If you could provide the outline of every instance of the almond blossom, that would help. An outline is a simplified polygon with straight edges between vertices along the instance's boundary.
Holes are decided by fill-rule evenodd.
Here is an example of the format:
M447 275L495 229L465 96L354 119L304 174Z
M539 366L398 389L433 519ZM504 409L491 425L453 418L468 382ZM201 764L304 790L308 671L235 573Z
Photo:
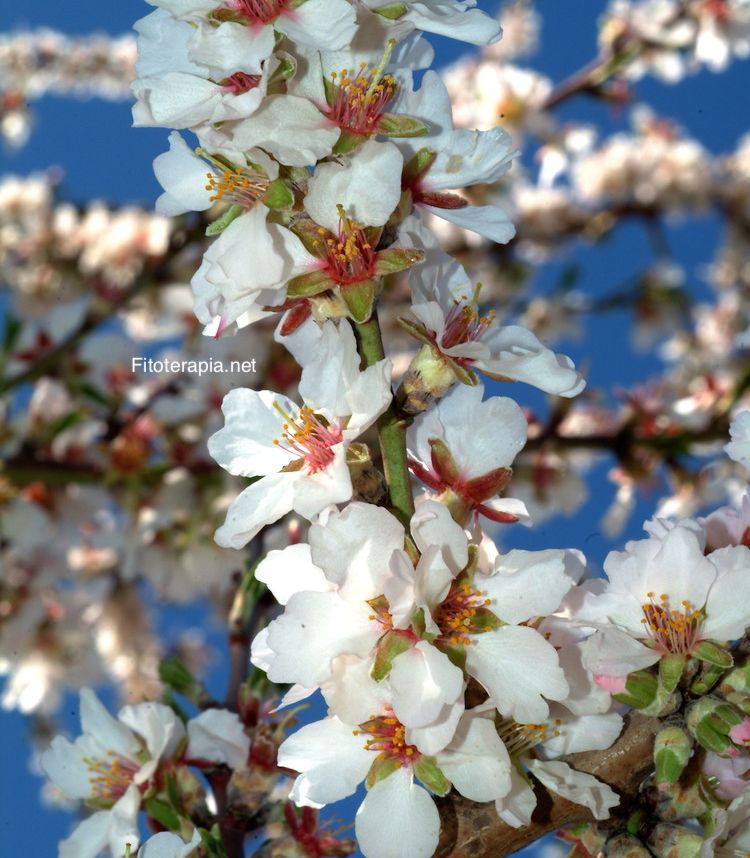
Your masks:
M361 372L353 333L347 322L336 325L329 321L320 329L313 355L308 354L300 388L303 406L270 392L239 388L231 391L224 399L225 426L208 440L209 451L219 464L232 474L258 478L231 503L225 524L216 533L217 542L226 547L242 548L264 525L272 523L292 510L310 519L329 505L349 500L353 492L347 461L347 448L387 407L391 398L389 361L384 360Z

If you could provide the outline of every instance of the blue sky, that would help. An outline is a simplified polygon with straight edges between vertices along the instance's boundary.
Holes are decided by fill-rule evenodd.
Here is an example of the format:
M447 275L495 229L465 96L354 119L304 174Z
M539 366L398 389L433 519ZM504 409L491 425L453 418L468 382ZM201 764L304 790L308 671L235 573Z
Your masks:
M38 120L29 144L18 152L0 152L0 172L26 174L56 165L64 170L63 195L78 202L99 197L116 203L135 202L150 206L160 191L149 166L154 157L166 148L167 130L131 129L128 103L47 98L33 105ZM27 772L26 724L19 715L2 714L5 756L0 791L0 858L28 853L45 858L56 855L55 843L69 831L71 815L39 807L40 780ZM735 108L746 100L747 64L737 64L724 76L704 72L673 88L649 79L638 84L638 92L662 114L676 120L714 152L730 151L746 129L746 114ZM606 4L601 0L539 0L537 6L544 18L541 55L532 61L537 68L558 81L595 56L596 19ZM560 347L589 368L590 384L608 389L627 385L658 370L652 357L634 354L629 345L630 316L624 312L597 319L582 343L563 343ZM60 2L56 0L36 0L3 15L6 28L48 27L72 34L127 32L135 19L152 9L138 0ZM595 249L579 248L552 263L541 279L540 286L550 285L570 262L579 263L585 272L578 286L596 295L607 292L644 268L650 258L645 235L636 223L618 231L612 239ZM572 522L556 520L529 531L517 531L506 543L540 548L567 545L584 548L598 566L611 545L598 530L599 516L611 497L604 464L591 473L589 501ZM691 274L688 282L700 293L699 266L709 261L719 232L716 222L708 217L669 227L670 246ZM606 107L580 98L566 105L559 114L569 119L594 121L607 132L627 127L627 117L612 115ZM468 50L462 45L434 38L440 64L448 62ZM164 619L172 629L200 620L199 612L167 612ZM624 538L637 538L642 520L650 514L649 502L641 502ZM63 718L74 734L77 728L75 698L68 699ZM514 388L523 402L538 403L533 394ZM496 4L480 0L479 6L492 12Z

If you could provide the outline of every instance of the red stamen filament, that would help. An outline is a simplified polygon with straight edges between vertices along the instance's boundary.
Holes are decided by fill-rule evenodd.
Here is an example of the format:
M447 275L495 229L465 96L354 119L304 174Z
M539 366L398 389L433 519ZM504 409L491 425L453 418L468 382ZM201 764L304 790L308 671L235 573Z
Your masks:
M441 342L442 348L450 348L460 344L477 341L481 339L487 330L493 323L496 315L493 309L485 316L479 316L475 306L468 304L455 304L448 313L445 320L445 326Z
M373 275L376 258L376 253L367 239L363 225L347 216L340 203L337 207L340 215L338 235L334 236L322 227L319 232L324 243L324 247L332 278L342 286L369 279Z
M382 67L367 69L366 63L362 63L354 76L350 76L348 69L343 69L339 75L335 72L331 72L331 81L334 93L333 100L327 111L330 118L343 129L358 134L368 136L375 132L377 124L396 91L397 83L391 75L382 75Z
M479 609L486 607L492 603L491 599L483 598L484 594L480 591L472 589L471 585L465 582L460 584L453 584L446 598L438 608L434 619L441 632L441 639L447 643L465 646L472 644L471 634L481 633L486 630L484 626L479 626L473 623Z
M222 81L222 88L226 91L231 92L238 95L258 87L261 81L261 75L253 75L242 72L236 72Z
M368 750L377 752L381 759L394 759L396 768L413 763L419 756L419 752L415 746L407 744L405 738L405 728L393 714L391 707L385 707L385 715L372 715L368 721L359 725L359 729L353 731L354 735L368 734L364 747Z
M89 780L92 788L92 796L101 799L115 801L122 797L130 786L139 769L137 764L108 750L107 754L112 760L106 760L87 758L83 759L92 775Z
M248 24L267 24L275 20L288 8L288 0L227 0L224 8L235 12ZM221 18L221 6L216 17Z
M296 420L285 413L278 404L274 403L275 408L285 417L286 421L282 426L282 439L273 439L273 443L302 460L311 474L324 470L333 462L335 455L331 447L343 441L342 429L336 424L329 424L305 406L301 409Z
M642 605L644 616L641 622L646 628L646 632L660 651L676 654L688 654L697 641L703 616L702 610L695 610L688 600L681 601L682 609L671 609L668 594L660 594L658 604L652 591L646 594L649 602Z

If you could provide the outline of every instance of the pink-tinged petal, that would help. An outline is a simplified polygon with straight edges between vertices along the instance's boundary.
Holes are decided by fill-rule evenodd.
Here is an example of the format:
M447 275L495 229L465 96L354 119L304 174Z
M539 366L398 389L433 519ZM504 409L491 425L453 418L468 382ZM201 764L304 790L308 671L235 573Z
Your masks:
M267 673L271 681L297 683L309 687L318 685L330 676L332 659L338 655L349 654L364 656L369 653L382 632L380 625L370 619L371 609L366 603L356 604L347 603L336 593L301 592L291 597L284 613L269 625L268 644L275 655Z
M293 785L291 797L298 805L320 806L340 800L352 794L364 779L376 755L365 748L365 741L361 735L355 735L351 727L333 716L305 726L288 737L279 747L278 765L301 773Z
M612 694L620 694L625 691L627 678L626 676L609 676L601 674L594 674L593 678L597 685Z
M426 727L437 718L444 706L453 704L463 697L464 685L463 672L450 661L447 656L425 641L421 641L394 659L389 677L393 695L392 706L396 716L406 727Z
M750 718L745 718L740 724L735 726L730 729L729 735L733 742L737 744L745 744L750 742Z
M608 819L611 809L620 803L620 798L609 786L588 773L578 772L567 764L559 761L528 760L528 766L533 775L537 778L551 791L589 809L596 820Z
M335 589L335 585L327 579L324 572L312 562L310 545L303 543L287 546L282 550L270 550L255 571L255 578L266 584L275 599L282 605L286 605L290 597L296 593L309 590L323 592Z
M546 720L550 710L545 699L562 700L567 696L569 688L559 664L556 650L536 631L528 627L508 625L474 636L472 645L466 647L468 672L486 688L497 707L505 715L523 723L538 723Z
M296 474L285 472L262 477L247 488L232 502L227 512L225 523L216 531L215 538L218 545L238 549L244 547L263 527L276 521L292 510Z
M223 763L234 769L246 768L250 747L250 740L244 731L242 723L235 713L220 709L209 709L189 721L187 726L188 744L186 754L188 758L206 760L217 763Z
M310 521L328 506L350 500L353 492L350 473L346 460L346 446L341 442L330 448L333 458L327 466L309 475L302 470L294 484L293 510Z
M368 792L355 817L355 832L360 849L367 858L431 858L437 847L440 828L440 817L433 800L423 788L415 784L409 769L402 768L375 784Z
M468 713L462 719L451 744L437 756L438 764L443 772L462 795L474 801L483 802L495 800L508 794L511 789L511 772L512 764L506 748L499 736L492 720Z

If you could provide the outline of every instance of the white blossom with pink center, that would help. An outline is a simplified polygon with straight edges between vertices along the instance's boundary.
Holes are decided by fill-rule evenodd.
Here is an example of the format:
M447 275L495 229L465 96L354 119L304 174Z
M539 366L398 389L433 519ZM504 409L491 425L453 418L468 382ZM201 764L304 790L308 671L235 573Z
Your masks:
M655 520L646 524L648 538L628 542L623 552L610 552L603 565L609 581L602 593L588 597L574 614L575 619L598 629L583 645L584 665L596 675L607 677L623 677L633 671L655 664L665 655L688 656L703 641L724 642L740 638L750 624L750 577L747 573L750 551L745 545L725 547L705 554L705 533L696 521L685 519L675 522Z
M303 406L270 391L256 391L245 388L233 389L224 399L225 426L209 439L209 451L220 465L234 475L257 478L230 505L225 523L216 533L216 542L226 547L242 548L263 527L274 522L292 510L311 520L327 506L349 500L353 494L346 449L387 407L391 399L390 362L384 359L361 372L353 331L347 322L326 322L308 342L308 349L301 358L303 369L299 390Z

